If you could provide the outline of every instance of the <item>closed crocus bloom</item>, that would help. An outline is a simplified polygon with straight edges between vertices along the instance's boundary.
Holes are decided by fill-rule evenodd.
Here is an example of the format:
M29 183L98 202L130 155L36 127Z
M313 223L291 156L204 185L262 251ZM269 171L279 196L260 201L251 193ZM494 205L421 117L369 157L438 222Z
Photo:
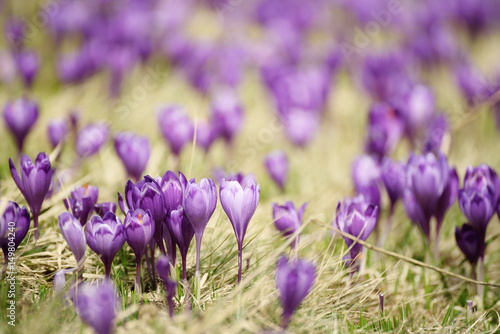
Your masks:
M369 237L375 226L378 218L378 207L368 202L363 195L359 195L353 198L346 198L343 202L339 202L336 211L336 218L333 225L344 233L347 233L364 241ZM351 247L350 252L351 265L353 265L358 255L362 251L363 246L346 237L343 237L348 247Z
M96 214L103 218L105 214L109 212L116 213L117 205L115 202L102 202L104 203L95 204L94 206L94 210Z
M406 97L404 105L403 117L405 118L406 128L407 133L412 139L431 121L435 111L435 101L433 93L428 87L421 85L415 85L409 92Z
M243 109L235 93L227 88L216 92L212 102L212 116L211 121L218 134L224 138L228 143L232 141L235 135L238 133L242 126L243 122Z
M167 215L166 224L170 235L171 235L179 249L181 256L182 261L183 277L185 279L187 278L186 267L186 259L190 244L194 235L194 231L192 227L181 206L179 206L176 210L172 210L168 216Z
M484 233L487 225L496 209L500 190L498 177L495 171L486 165L481 165L475 168L468 166L464 181L464 187L459 192L459 202L461 211L476 228Z
M183 198L184 189L187 184L187 181L182 173L179 172L179 177L173 171L167 171L160 180L157 181L160 185L165 203L165 209L167 213L178 208L182 204Z
M429 127L426 136L426 140L424 146L424 152L431 152L437 155L442 151L446 152L448 149L447 145L449 145L450 130L447 118L443 115L439 115L434 118Z
M233 227L236 237L238 246L239 260L238 282L241 282L242 258L242 251L243 241L250 221L258 205L260 197L260 185L251 180L243 187L238 181L227 181L223 180L220 186L220 199L222 207L228 216Z
M90 185L85 184L81 187L75 187L74 191L72 191L70 197L63 200L65 206L67 210L71 210L73 216L77 218L80 222L82 226L86 224L92 214L94 210L94 205L96 204L98 197L98 188Z
M426 237L429 243L430 239L430 222L431 216L426 215L425 213L416 199L413 193L408 189L406 189L403 195L403 201L406 213L412 222L418 226L422 231Z
M97 284L91 285L87 283L79 287L76 299L75 307L80 318L88 325L94 329L96 334L109 334L112 332L113 322L116 316L119 306L120 301L111 282L109 280L105 280Z
M278 231L280 231L284 237L288 237L293 234L299 229L302 224L302 219L303 215L308 203L303 204L298 211L292 201L289 201L282 206L273 203L273 216L274 224ZM292 247L297 246L299 237L292 243Z
M24 50L15 55L16 62L18 71L22 76L24 83L27 88L31 88L32 85L40 66L40 59L38 55L35 51L29 50Z
M26 154L21 156L20 172L20 177L12 160L12 159L9 160L10 172L17 186L23 195L30 208L33 217L35 230L34 232L35 244L38 237L38 219L43 202L43 201L49 190L52 177L52 171L49 158L43 151L37 155L37 157L34 164Z
M129 245L133 250L136 256L137 267L136 274L136 284L138 289L140 290L141 284L140 280L141 260L147 246L153 237L155 229L155 224L149 211L145 211L141 209L136 209L134 210L130 210L126 215L124 224L126 240Z
M67 122L67 120L63 118L55 118L50 121L47 128L47 134L50 142L53 148L55 148L59 143L65 139L69 132L69 128Z
M391 204L391 210L393 210L394 206L398 199L402 197L405 189L406 183L406 165L402 162L396 162L389 158L384 158L381 168L381 177L388 194Z
M391 153L394 149L403 135L404 125L402 118L395 110L392 106L386 103L375 103L370 109L368 119L366 145L365 145L367 153L374 154L379 158Z
M381 175L381 169L379 164L374 157L367 155L361 155L355 159L352 168L352 176L357 194L363 194L368 202L380 207L380 193L379 186Z
M15 251L25 237L29 229L30 223L30 218L29 213L26 207L20 208L17 203L9 201L7 203L0 201L0 211L2 211L3 206L6 205L6 206L0 219L0 247L4 254L4 265L0 277L1 280L7 268L8 262L9 247L13 247Z
M105 274L108 279L110 276L112 262L117 252L121 249L125 242L125 235L124 228L120 219L112 212L107 212L102 219L99 215L94 215L87 225L85 227L86 240L88 245L101 259L105 267Z
M176 156L180 155L183 146L193 140L194 130L194 126L191 120L185 111L185 110L180 107L175 105L171 105L158 111L157 116L162 134L169 145L171 150Z
M438 158L431 153L418 156L412 153L409 159L407 167L407 181L408 187L413 193L415 197L422 209L428 216L432 216L435 212L438 200L441 196L448 182L449 174L448 162L444 154L439 154Z
M455 232L455 236L457 244L460 249L464 254L469 262L474 266L477 262L480 256L480 251L482 247L484 250L484 245L481 247L480 243L483 242L479 237L475 228L471 224L465 223L460 228L456 226Z
M202 237L207 224L212 215L215 210L217 203L217 190L213 180L204 178L197 185L194 179L188 182L184 192L183 202L182 206L187 217L193 228L195 234L197 246L196 269L196 273L199 277L199 265L201 245Z
M267 171L271 177L281 190L283 191L287 180L289 167L288 163L288 159L285 152L277 150L272 152L267 155L264 161Z
M171 263L171 259L166 256L161 256L157 263L157 270L160 277L164 283L167 294L167 301L169 308L169 314L171 318L174 314L174 304L173 299L175 295L177 285L176 281L172 279L170 263Z
M93 123L95 124L90 124L79 130L76 137L76 151L80 157L88 157L98 152L106 143L108 139L109 133L109 129L106 124L98 123Z
M219 135L217 130L214 125L209 122L205 120L202 120L197 122L196 129L196 144L200 147L206 152L208 152L212 144Z
M28 134L38 119L39 111L37 102L23 97L11 102L7 102L4 107L3 114L7 127L14 137L17 145L18 152L22 152L25 139Z
M122 133L116 134L114 138L115 150L126 168L128 175L136 180L140 179L145 169L150 156L150 142L146 136L140 136L134 133L129 132L127 133Z
M78 266L82 271L85 258L86 241L85 236L82 225L80 223L71 213L67 212L63 212L59 217L59 227L62 234L67 243L75 257Z
M281 324L282 328L287 328L293 314L305 298L309 293L315 280L315 266L314 264L304 260L296 259L288 261L284 255L279 261L276 276L276 282L280 295L280 299L283 310L282 320Z

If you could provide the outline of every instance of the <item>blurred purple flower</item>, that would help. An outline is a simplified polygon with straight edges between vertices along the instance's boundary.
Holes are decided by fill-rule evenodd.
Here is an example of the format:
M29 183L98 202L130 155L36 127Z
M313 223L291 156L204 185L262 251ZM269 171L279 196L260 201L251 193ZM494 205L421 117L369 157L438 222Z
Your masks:
M23 149L25 139L28 134L38 119L39 111L37 102L23 97L15 100L12 102L7 102L4 108L3 113L4 119L9 131L11 132L15 139L17 146L18 152L21 153Z
M50 143L54 149L61 141L64 141L69 132L69 128L66 119L62 118L54 118L48 122L47 133Z
M385 103L375 103L370 109L368 119L368 127L365 147L367 154L375 154L380 159L386 155L391 153L399 142L403 134L404 128L404 124L402 119L390 105Z
M193 140L194 128L192 121L184 110L180 106L171 105L158 111L157 116L162 134L169 145L173 154L179 156L184 145Z
M268 173L274 181L282 191L284 190L288 174L289 167L288 160L286 153L282 151L277 150L268 154L265 158L264 163Z
M379 208L381 203L379 186L381 179L381 167L374 157L367 155L360 155L354 161L352 167L352 176L357 194L358 193L364 195L366 200Z
M302 219L303 215L308 203L304 203L297 211L292 201L287 201L283 206L273 203L273 218L274 224L276 228L284 237L288 238L299 230L302 224ZM298 246L300 235L294 240L292 244L292 249Z
M132 132L124 132L115 134L114 138L115 150L126 168L128 175L136 180L140 179L145 169L149 159L151 147L148 137L138 135Z
M455 236L457 244L460 249L464 254L469 262L474 266L477 262L480 256L480 250L484 249L485 245L480 245L480 243L485 241L479 239L476 229L473 225L468 223L464 223L460 228L456 226L455 232Z
M38 72L40 65L40 59L38 55L35 51L29 50L24 50L14 55L18 71L21 75L25 85L27 88L31 88L34 80Z
M406 185L406 167L405 163L401 162L396 162L389 158L385 158L382 162L381 173L381 178L387 191L391 204L391 211L392 211L398 199L402 198Z
M164 283L167 294L167 301L169 308L169 314L171 318L174 314L174 305L173 298L174 298L177 286L177 282L172 279L170 264L170 258L166 256L162 256L158 261L157 266L157 270L160 277Z
M9 247L12 254L17 248L26 236L30 226L30 216L26 207L20 208L18 204L14 202L8 201L6 205L0 200L0 209L2 213L0 220L0 248L2 249L4 256L4 264L0 276L0 281L6 271L9 260L8 262ZM5 205L4 211L1 209Z
M109 133L109 129L107 125L102 123L94 123L86 126L78 131L76 138L76 151L80 157L88 157L98 152L106 143L108 139Z
M211 122L217 134L221 136L229 143L233 141L235 136L240 130L243 124L243 109L235 93L228 89L216 91L212 101L211 109L212 111Z
M58 218L60 230L63 236L75 257L79 269L83 271L83 267L85 259L86 241L84 232L81 224L71 213L67 212L63 212Z

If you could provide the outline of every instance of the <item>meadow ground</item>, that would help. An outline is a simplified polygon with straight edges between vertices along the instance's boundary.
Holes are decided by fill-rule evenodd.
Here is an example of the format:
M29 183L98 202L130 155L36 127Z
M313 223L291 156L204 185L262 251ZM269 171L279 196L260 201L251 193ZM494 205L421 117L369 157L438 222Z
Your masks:
M486 287L484 303L476 296L474 284L370 250L365 255L364 269L351 280L342 260L347 250L343 238L332 238L329 227L338 201L354 193L349 169L353 158L362 152L366 118L369 101L345 73L340 73L333 90L325 117L316 139L307 149L298 150L287 142L272 112L273 106L256 75L249 72L240 91L246 111L244 129L230 152L223 142L217 142L208 155L193 146L184 150L178 168L190 178L211 177L214 166L254 174L261 186L261 199L245 239L243 282L237 287L237 246L230 222L219 204L206 230L202 245L201 272L203 276L199 295L193 297L200 302L190 311L185 309L182 285L178 289L175 318L168 319L163 288L151 292L147 271L142 272L147 290L141 297L134 293L135 262L132 250L126 245L114 261L112 277L122 296L122 309L117 320L116 333L237 333L279 330L281 312L275 282L276 263L280 256L292 252L287 243L273 227L271 203L292 200L297 206L308 201L298 255L317 264L317 276L312 290L294 316L288 331L297 333L438 332L491 332L497 330L500 322L500 289ZM71 306L65 308L53 294L52 281L57 270L76 266L75 261L57 226L57 216L65 210L62 200L75 186L86 183L99 186L99 201L116 201L116 191L123 191L127 176L110 142L98 155L83 162L71 182L44 204L44 211L40 218L40 237L35 247L32 230L18 251L17 298L16 328L7 327L4 315L0 319L0 332L37 333L90 333L90 329L82 323ZM137 95L149 70L137 69L127 81L123 97L112 102L105 97L106 83L104 76L98 76L77 87L58 87L38 81L33 94L40 102L40 119L27 141L26 153L33 157L40 151L50 150L45 132L47 121L76 107L83 111L82 123L101 119L110 123L112 131L131 130L148 135L154 146L145 174L156 176L176 167L176 161L169 153L159 131L154 112L156 106L172 103L183 104L193 117L206 118L209 101L200 97L174 73L153 64L149 68L162 78L142 95ZM449 161L457 170L462 180L467 166L485 163L500 171L500 136L491 113L483 108L469 114L447 72L429 74L429 81L435 90L439 107L449 115L453 129ZM460 275L469 276L470 268L455 243L454 228L465 221L456 203L448 213L441 231L439 262L432 261L419 230L408 220L400 203L396 210L394 225L384 248ZM266 173L262 162L263 156L275 148L284 148L290 156L291 171L286 191L281 194ZM0 135L0 165L2 198L25 203L9 174L8 158L16 153L8 133L2 128ZM485 267L485 280L498 284L500 275L500 225L496 215L488 227L488 243ZM103 278L104 268L96 255L88 249L84 279L90 281ZM75 156L72 145L63 148L58 170L71 169ZM7 306L6 281L0 282L0 314L4 314ZM195 243L194 239L188 257L188 280L194 277ZM493 38L475 45L474 55L481 60L483 49L492 45ZM1 90L0 105L12 97L12 91ZM402 145L395 156L406 159L409 148ZM385 208L380 214L379 225L384 226L388 212ZM384 313L379 308L379 292L385 295ZM474 300L475 310L468 314L466 302ZM367 241L373 244L376 238L373 234Z

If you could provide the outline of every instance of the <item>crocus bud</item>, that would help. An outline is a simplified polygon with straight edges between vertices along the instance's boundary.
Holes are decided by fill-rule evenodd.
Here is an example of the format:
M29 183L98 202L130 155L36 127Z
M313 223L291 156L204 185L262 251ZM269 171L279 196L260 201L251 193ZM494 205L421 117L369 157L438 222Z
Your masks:
M484 241L480 239L476 230L473 225L466 223L460 227L456 227L455 232L455 236L457 244L460 249L464 254L469 262L473 265L475 265L480 257L480 253L481 249L484 249L484 245L479 244Z
M160 277L164 283L167 294L167 300L169 308L169 314L172 318L174 314L174 306L173 299L175 295L177 284L176 280L171 279L172 276L170 272L170 262L171 262L170 258L166 256L161 256L157 263L157 270Z
M109 212L116 213L117 205L115 202L102 202L104 203L95 204L94 206L94 210L96 214L103 218L105 214Z
M23 195L30 208L33 217L35 230L34 235L35 243L38 237L38 217L45 197L48 193L52 177L52 171L49 157L44 153L42 152L38 154L34 165L30 158L26 155L21 155L21 174L19 175L12 159L9 159L9 163L11 174L17 186Z
M492 168L486 165L481 165L475 168L468 166L464 181L464 187L459 192L459 202L461 211L476 228L485 231L487 225L496 209L499 198L500 184L497 174Z
M423 130L425 126L429 124L435 112L435 99L433 93L430 88L422 85L415 85L409 92L406 97L403 109L403 116L405 120L407 133L410 138L414 139L416 135Z
M97 284L91 285L87 283L80 286L77 293L75 306L78 314L85 323L94 329L97 334L109 334L112 332L113 322L116 316L119 306L119 299L112 284L109 280L106 280Z
M213 180L204 178L197 185L194 179L188 182L184 192L183 202L182 206L187 217L193 228L195 234L197 245L197 256L196 271L199 276L199 265L200 255L202 236L210 218L215 210L217 203L217 190Z
M405 189L406 183L406 165L402 162L396 162L389 158L384 158L381 169L381 177L388 194L391 204L391 209L393 209L395 204L398 199L402 197Z
M381 177L381 169L379 164L374 157L367 155L362 155L356 158L352 166L352 176L357 194L358 193L364 195L367 201L379 207L380 205L380 194L379 185Z
M32 85L40 66L40 59L38 55L35 51L25 50L15 54L15 58L17 66L18 71L21 75L25 85L27 88L31 88Z
M276 150L270 153L266 157L264 162L268 173L281 190L283 191L287 180L289 167L288 163L288 159L285 152Z
M55 148L60 142L64 140L67 135L68 135L69 131L68 125L66 119L60 118L55 118L50 121L47 128L47 134L50 142L53 148Z
M100 257L105 267L105 274L108 279L110 276L112 262L116 254L122 247L125 242L125 235L124 228L120 219L112 212L107 212L102 219L99 215L94 215L87 225L85 227L85 232L87 243L92 250Z
M241 282L242 256L242 251L243 241L250 221L258 205L260 197L260 185L255 183L253 180L249 181L243 190L241 183L234 181L227 181L223 180L220 186L220 199L222 207L228 216L233 227L236 237L238 246L239 258L239 263L238 282Z
M166 224L170 235L171 235L179 249L181 255L183 272L183 278L186 279L186 259L190 244L194 235L194 231L192 227L181 206L179 206L176 210L172 210L168 216L167 215Z
M304 298L308 295L315 279L315 266L310 262L298 259L288 261L284 255L278 262L276 278L276 282L280 295L280 300L283 310L282 320L281 324L282 328L286 328L288 325L294 312L302 302Z
M280 231L284 237L288 237L295 233L299 229L302 224L302 219L303 215L308 203L302 205L299 210L296 209L292 201L288 201L282 206L278 205L275 203L273 203L273 216L274 224L278 231ZM295 247L298 243L298 237L297 240L292 243L292 247Z
M0 201L0 212L4 212L0 218L0 247L4 254L4 265L0 277L2 277L6 270L9 260L8 262L9 247L13 247L14 251L15 251L25 237L29 229L30 223L30 218L29 213L26 207L20 208L18 204L14 202L8 201L3 211L4 202Z
M183 146L193 140L194 128L192 121L184 110L180 106L172 105L158 111L157 116L162 134L169 145L172 152L176 156L180 155Z
M34 101L23 97L11 102L7 102L4 107L3 114L7 127L14 137L18 148L18 152L22 152L25 139L28 134L38 119L39 111L38 104Z
M187 183L186 179L182 173L179 173L179 178L175 173L171 171L167 171L163 176L158 182L161 188L163 195L166 214L173 210L175 210L182 204L183 198L184 189Z
M63 212L59 217L59 227L62 234L67 243L75 257L78 267L82 269L85 258L86 241L84 232L82 226L78 220L71 213L67 212Z
M145 169L150 156L150 144L148 138L145 136L140 136L130 132L127 133L123 132L115 135L114 139L115 149L126 169L129 176L136 180L140 179Z
M94 205L96 204L98 196L98 188L86 184L81 187L75 187L74 191L72 191L70 197L63 200L65 206L68 211L71 210L73 216L79 220L82 226L86 224L92 214L94 210Z
M228 143L233 141L234 136L236 135L242 126L243 120L243 109L235 93L229 90L224 89L216 92L212 102L212 116L211 121L218 134L222 136Z
M339 201L336 211L336 218L333 224L334 227L363 241L367 239L375 227L378 217L378 207L368 202L363 195L359 195L353 198L347 198L342 202ZM343 237L348 247L351 247L350 251L351 265L353 265L358 255L364 247L347 237Z
M93 123L95 124L90 124L79 130L76 137L76 151L80 157L88 157L98 152L101 148L107 142L109 134L109 129L107 125L98 123Z

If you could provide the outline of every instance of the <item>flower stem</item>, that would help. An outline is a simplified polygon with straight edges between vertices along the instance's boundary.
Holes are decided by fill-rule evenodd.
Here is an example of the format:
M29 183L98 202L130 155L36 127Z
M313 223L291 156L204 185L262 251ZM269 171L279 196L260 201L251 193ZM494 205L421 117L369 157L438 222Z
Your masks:
M482 282L484 281L484 257L480 257L479 260L479 269L478 280ZM478 294L482 303L483 298L484 294L484 286L480 284L478 284L477 287Z
M242 276L242 244L240 243L238 243L238 285L240 284Z
M136 254L139 256L136 256L136 288L139 294L140 293L142 292L141 283L141 262L142 254ZM147 253L147 250L146 251Z
M3 264L2 270L0 276L0 281L1 281L7 269L8 261L8 252L4 251L4 266Z
M39 220L38 213L33 213L34 229L34 239L35 245L36 245L38 237L38 224Z

